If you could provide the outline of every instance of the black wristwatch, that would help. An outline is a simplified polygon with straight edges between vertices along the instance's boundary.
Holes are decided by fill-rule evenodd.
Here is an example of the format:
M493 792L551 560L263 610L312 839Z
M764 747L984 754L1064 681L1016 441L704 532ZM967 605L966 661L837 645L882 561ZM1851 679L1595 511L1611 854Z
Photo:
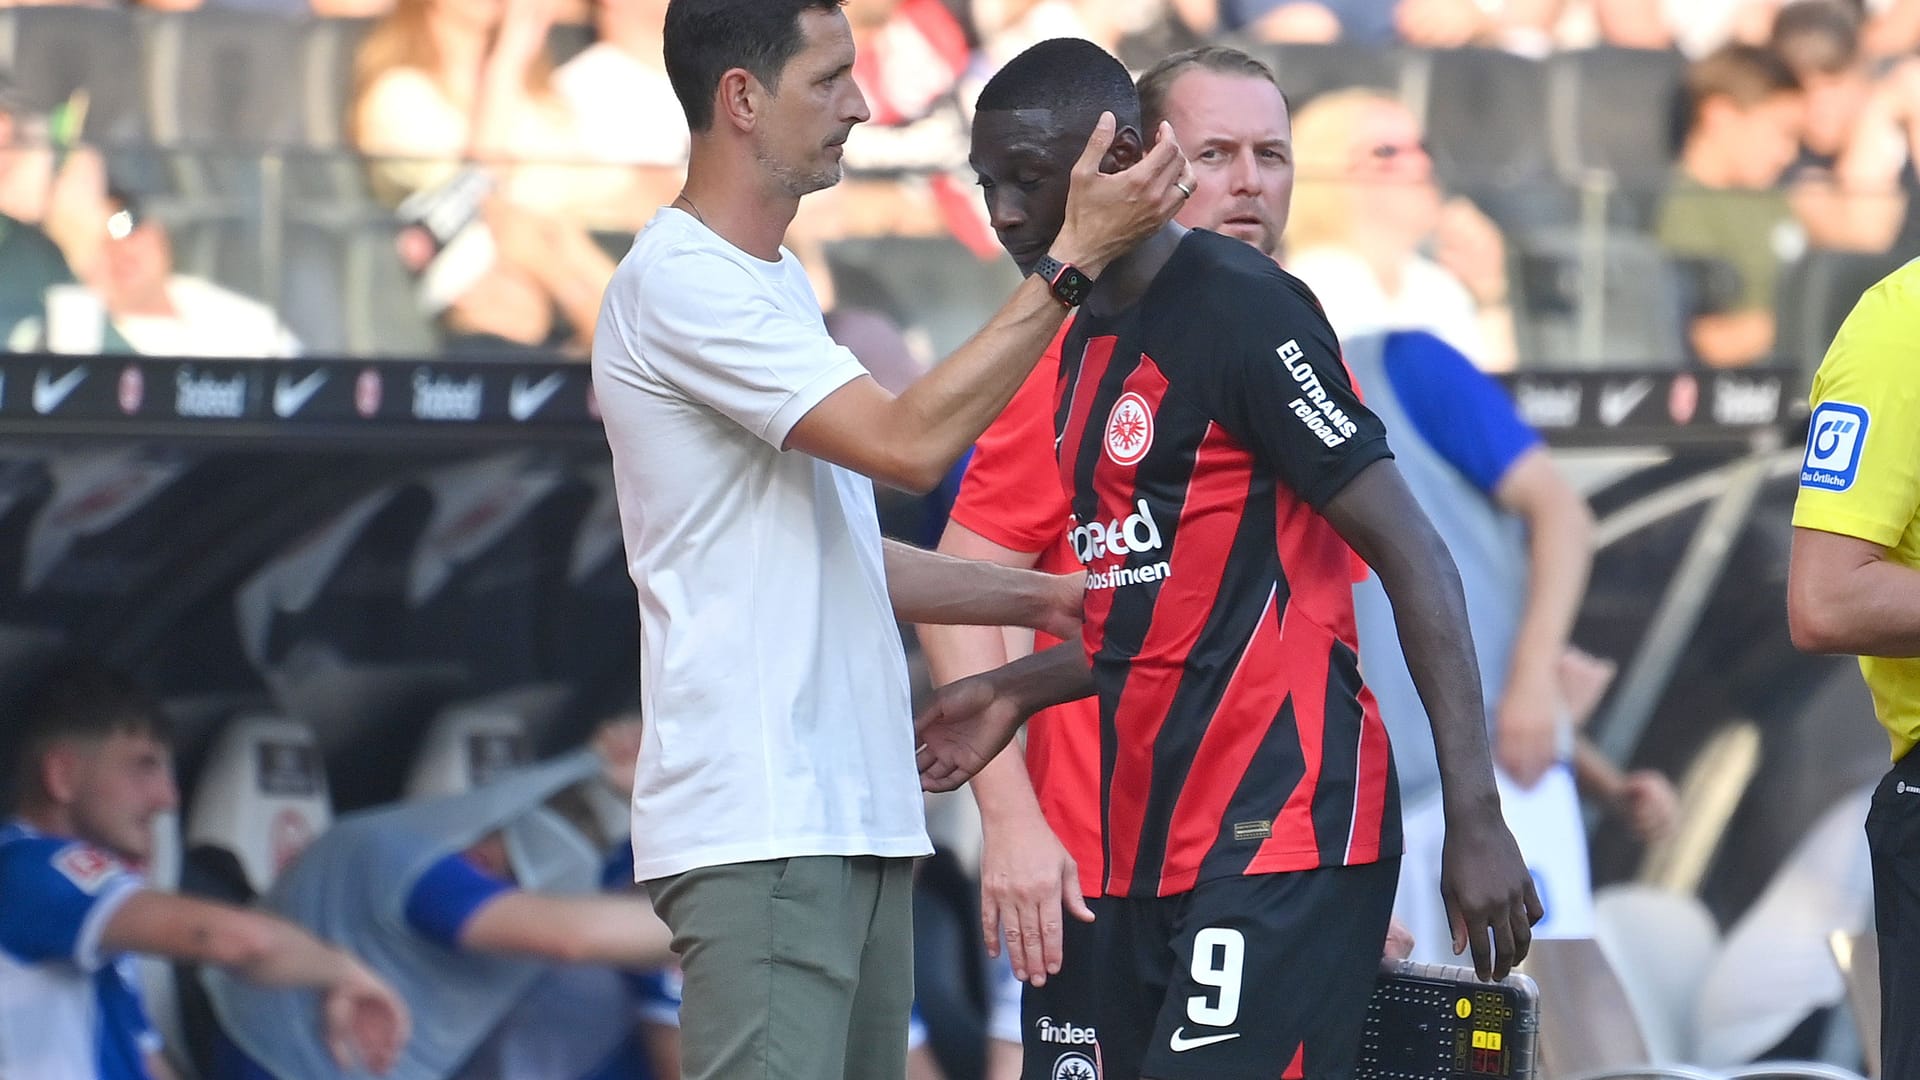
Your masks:
M1062 262L1048 255L1042 255L1031 272L1046 282L1055 298L1069 308L1079 307L1084 301L1094 285L1094 280L1071 264Z

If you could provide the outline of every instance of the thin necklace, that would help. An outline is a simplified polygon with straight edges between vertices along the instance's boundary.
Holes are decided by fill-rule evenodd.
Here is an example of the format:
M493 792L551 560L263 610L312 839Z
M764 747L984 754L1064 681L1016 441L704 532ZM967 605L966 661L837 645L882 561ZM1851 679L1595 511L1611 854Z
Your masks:
M686 203L689 209L700 223L704 226L705 222L704 216L690 197L684 191L677 196L676 201L682 201Z

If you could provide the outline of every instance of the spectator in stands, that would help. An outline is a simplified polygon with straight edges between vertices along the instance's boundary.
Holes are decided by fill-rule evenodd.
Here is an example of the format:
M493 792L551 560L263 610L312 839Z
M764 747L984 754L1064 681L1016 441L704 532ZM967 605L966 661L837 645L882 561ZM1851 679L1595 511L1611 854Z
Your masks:
M1688 335L1697 358L1712 367L1734 367L1752 364L1770 356L1775 336L1774 302L1781 265L1798 257L1806 241L1779 183L1798 153L1805 115L1805 95L1789 67L1773 53L1757 46L1735 44L1693 64L1688 73L1689 127L1674 180L1660 207L1655 231L1662 244L1677 255L1721 259L1739 273L1740 287L1733 309L1696 314Z
M1871 7L1871 12L1861 12L1866 19L1864 44L1868 54L1875 57L1892 57L1910 54L1920 47L1920 0L1886 0L1862 7Z
M687 161L690 139L664 66L662 37L667 0L600 0L595 9L596 42L559 67L553 83L571 110L585 146L598 160L670 170L676 188Z
M1878 250L1910 252L1920 245L1920 59L1908 58L1899 62L1881 78L1860 117L1853 138L1837 166L1838 185L1845 192L1878 207L1878 212L1867 210L1865 227L1851 246L1858 250L1876 250L1875 242L1891 235L1890 243L1878 245Z
M299 354L299 343L270 307L201 278L174 272L170 235L164 223L131 194L115 191L109 197L108 241L98 284L109 320L134 351L152 355L188 357L290 357Z
M75 144L84 121L87 98L83 91L56 107L30 100L4 73L0 73L0 214L38 228L59 247L72 273L82 281L93 281L103 254L107 175L104 160L93 148Z
M306 849L266 896L264 906L331 939L357 948L416 1005L417 1036L404 1049L401 1066L413 1077L532 1076L560 1080L597 1075L611 1053L628 1053L631 1024L616 995L571 995L580 1004L563 1025L554 1022L551 1003L572 983L565 965L598 965L639 970L658 968L670 959L667 931L638 894L598 894L602 851L576 824L550 810L573 785L602 779L630 795L639 734L637 721L604 726L591 749L511 773L472 791L439 799L381 808L343 819ZM298 996L247 987L217 975L206 980L223 1030L231 1039L227 1076L325 1076L323 1036L305 1017Z
M996 70L1024 50L1041 41L1058 37L1078 37L1096 41L1111 52L1118 48L1117 23L1111 20L1096 23L1089 20L1086 5L1069 0L992 0L986 3L976 3L973 15L982 40L982 47L988 72Z
M1358 89L1324 95L1300 110L1293 123L1293 145L1297 179L1284 263L1316 292L1335 330L1343 338L1385 330L1424 330L1436 334L1484 370L1505 371L1515 367L1516 351L1504 241L1495 225L1467 199L1444 200L1417 119L1395 99L1377 91Z
M10 721L14 819L0 826L0 1028L0 1077L171 1077L159 1059L160 1043L146 1017L131 965L133 953L211 965L260 986L284 987L302 1003L296 1019L325 1034L317 1075L339 1070L387 1073L408 1038L408 1008L393 990L354 959L283 920L229 906L148 889L139 874L153 853L156 818L177 806L165 718L157 705L125 676L86 662L59 665L41 676Z
M35 226L0 213L0 351L21 352L46 348L48 321L48 290L57 286L76 286L76 280L58 246Z
M1801 0L1784 8L1775 27L1774 48L1797 75L1808 94L1808 128L1795 176L1792 206L1816 247L1868 253L1912 249L1920 240L1920 220L1915 214L1920 173L1916 173L1914 148L1920 145L1920 62L1910 59L1896 63L1876 80L1862 44L1858 19L1837 0Z
M1674 47L1673 32L1662 0L1591 0L1590 7L1598 40L1617 47L1653 50L1665 50Z
M1486 5L1475 0L1399 0L1394 13L1395 23L1402 41L1420 48L1449 49L1487 43L1501 30L1506 5ZM1529 2L1518 6L1529 8L1552 6Z
M1173 0L1174 11L1190 30L1200 35L1211 35L1221 31L1238 31L1264 41L1322 43L1344 38L1374 44L1391 41L1393 0Z
M1782 9L1775 23L1770 47L1790 68L1806 93L1807 115L1799 156L1791 172L1792 208L1806 230L1810 243L1819 248L1871 252L1885 251L1898 230L1905 202L1896 180L1903 160L1866 183L1841 184L1843 157L1855 173L1890 129L1901 147L1906 142L1898 114L1902 105L1896 93L1877 93L1872 68L1860 44L1860 16L1841 0L1796 0Z
M494 181L472 246L458 250L465 262L439 316L451 350L462 351L569 344L584 349L597 322L599 299L613 266L579 223L593 206L615 219L633 214L617 200L631 190L632 176L625 170L551 163L593 161L565 101L553 90L546 43L552 12L547 0L400 0L393 13L374 29L359 53L351 125L358 149L381 158L371 168L376 193L389 200L458 183L462 161L482 164Z

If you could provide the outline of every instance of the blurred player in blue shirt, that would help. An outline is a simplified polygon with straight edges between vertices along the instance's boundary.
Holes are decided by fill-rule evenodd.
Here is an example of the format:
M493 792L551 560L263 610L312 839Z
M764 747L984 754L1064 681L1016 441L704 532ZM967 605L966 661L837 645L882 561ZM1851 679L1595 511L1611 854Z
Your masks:
M219 904L148 889L138 870L152 856L154 819L177 805L165 720L156 705L126 677L91 664L75 663L50 671L29 693L13 733L13 817L0 826L0 1077L28 1080L144 1080L171 1075L159 1058L160 1040L147 1019L131 969L131 954L144 953L222 968L251 983L319 991L330 1053L338 1065L384 1075L410 1034L407 1009L387 985L354 960L284 921Z
M1591 566L1592 519L1583 498L1557 470L1539 434L1522 420L1504 390L1455 349L1429 333L1409 332L1357 337L1344 342L1346 360L1372 409L1387 423L1395 456L1407 484L1447 545L1461 576L1482 684L1504 815L1533 874L1546 915L1534 928L1536 938L1591 936L1593 926L1586 839L1577 787L1622 814L1645 836L1669 826L1677 803L1669 782L1655 771L1621 774L1579 739L1562 674L1568 662L1568 639ZM1395 912L1414 934L1416 960L1447 963L1450 932L1437 888L1443 839L1438 770L1423 704L1401 653L1391 608L1375 576L1354 590L1362 673L1388 725L1403 799L1405 848Z

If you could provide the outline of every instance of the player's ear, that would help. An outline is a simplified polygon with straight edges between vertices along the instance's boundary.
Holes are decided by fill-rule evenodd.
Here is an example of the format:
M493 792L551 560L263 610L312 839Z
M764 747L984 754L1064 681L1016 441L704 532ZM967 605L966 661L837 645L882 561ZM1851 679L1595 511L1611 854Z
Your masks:
M1102 173L1115 173L1131 167L1144 157L1143 139L1139 131L1130 124L1119 129L1102 160L1101 169Z
M55 805L68 805L78 797L81 756L77 747L65 742L58 742L47 748L39 763L40 794Z

